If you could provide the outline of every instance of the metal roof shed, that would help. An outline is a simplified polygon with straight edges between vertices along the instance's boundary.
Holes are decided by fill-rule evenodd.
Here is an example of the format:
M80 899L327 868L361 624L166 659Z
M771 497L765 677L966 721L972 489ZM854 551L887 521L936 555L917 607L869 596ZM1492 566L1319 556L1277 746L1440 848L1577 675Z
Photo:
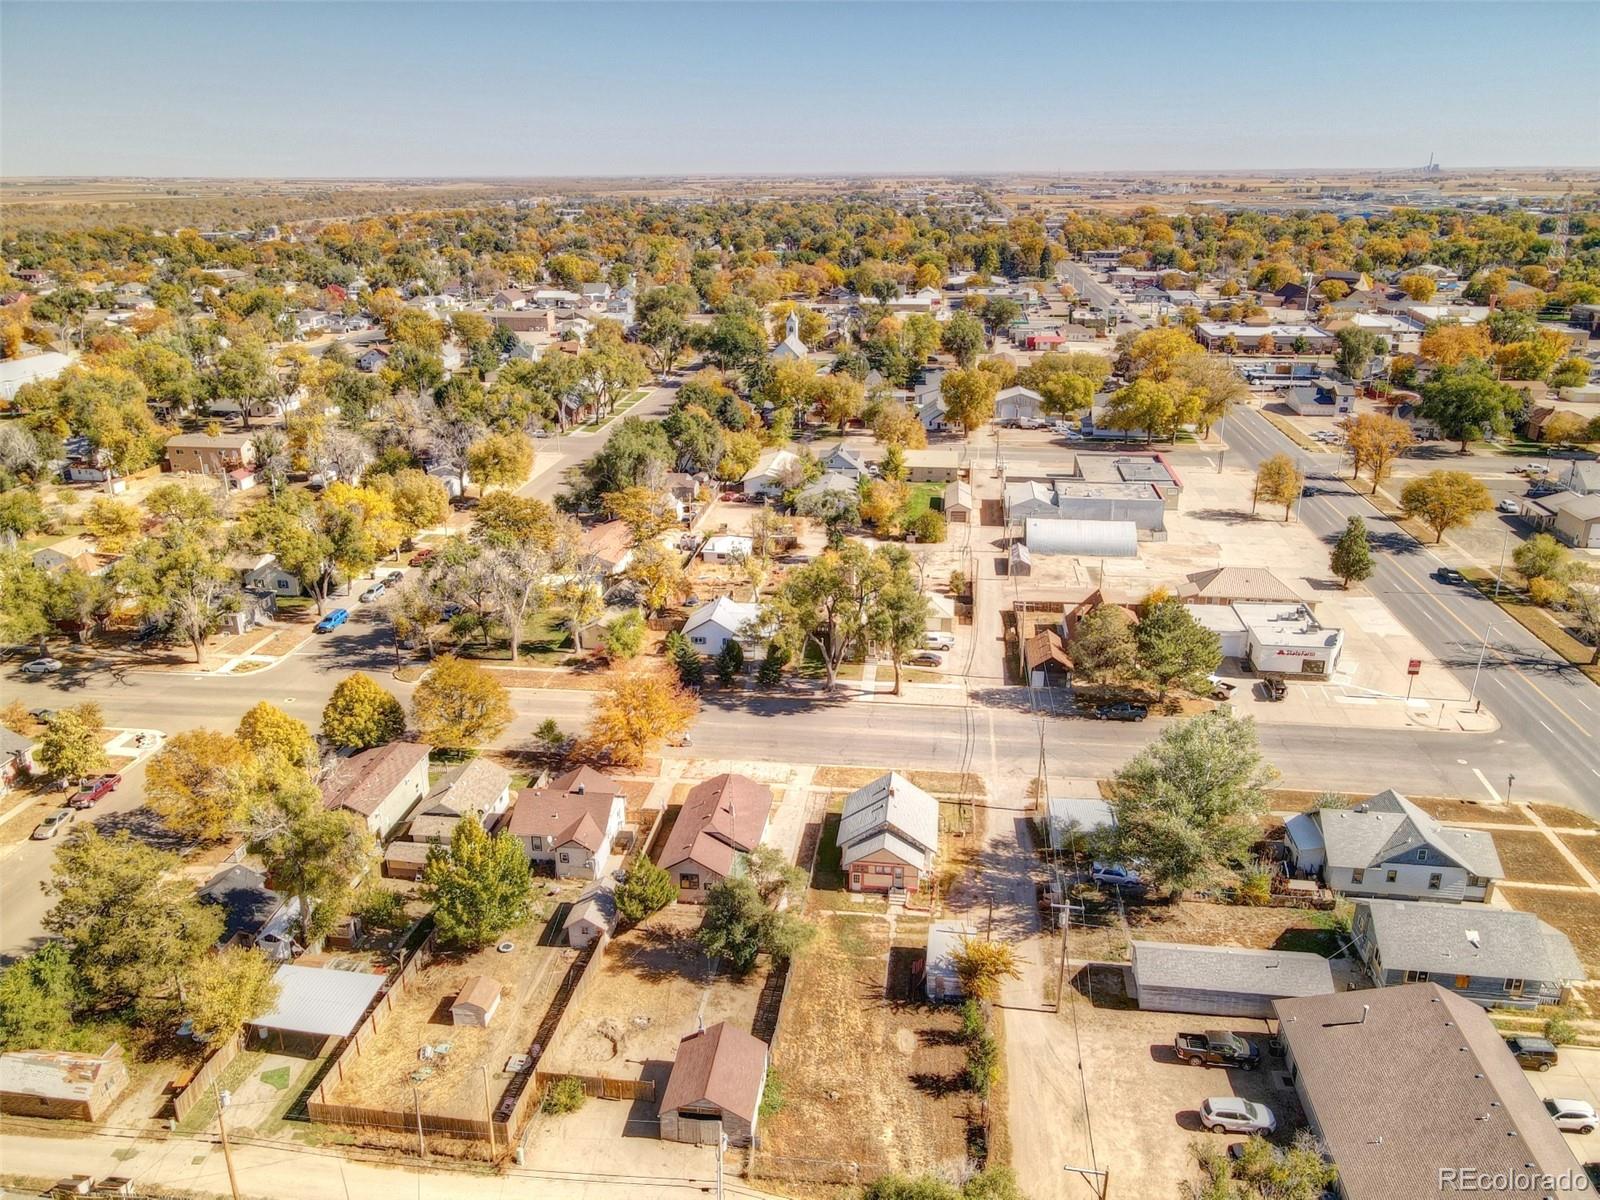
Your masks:
M1184 944L1135 941L1132 945L1133 972L1140 1009L1270 1019L1274 1000L1332 993L1335 989L1329 962L1317 954Z
M381 975L301 966L286 964L278 969L273 978L281 990L274 1009L250 1022L263 1041L271 1034L277 1034L276 1044L283 1049L312 1047L315 1053L328 1038L344 1038L353 1031L383 987L386 977Z
M1137 557L1137 526L1131 521L1101 521L1093 520L1028 518L1024 527L1024 541L1032 555L1070 555L1089 557Z

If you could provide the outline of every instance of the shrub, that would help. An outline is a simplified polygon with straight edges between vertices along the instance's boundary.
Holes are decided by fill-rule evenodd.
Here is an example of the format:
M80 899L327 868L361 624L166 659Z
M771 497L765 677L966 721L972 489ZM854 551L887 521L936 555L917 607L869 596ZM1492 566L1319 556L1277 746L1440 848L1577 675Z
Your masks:
M615 900L618 913L625 920L635 924L662 908L674 898L676 888L669 873L647 859L640 856L629 868L626 876L616 889Z
M587 1098L580 1080L572 1077L564 1077L554 1083L546 1094L541 1105L541 1110L548 1115L563 1115L575 1112L582 1108Z
M635 608L619 616L603 628L601 640L608 658L612 661L625 661L637 655L642 647L646 631L646 625L642 614Z
M986 1030L968 1045L965 1072L965 1082L967 1087L981 1098L987 1098L998 1080L1000 1072L1000 1058L998 1042Z
M915 517L907 524L907 531L919 543L933 544L945 542L947 529L945 516L929 508Z
M1573 1012L1570 1008L1562 1008L1544 1022L1544 1035L1548 1040L1557 1045L1570 1044L1576 1040L1577 1030L1572 1022Z
M776 686L780 682L783 671L788 663L790 655L787 649L775 643L769 645L765 656L758 670L757 678L760 685L764 687Z
M1531 602L1540 607L1553 607L1563 602L1568 594L1568 588L1558 579L1540 576L1529 580L1528 592Z
M1248 906L1264 906L1271 900L1271 873L1258 863L1241 872L1236 894L1238 903Z
M723 647L714 660L715 669L720 683L729 686L743 669L745 660L742 648L737 641L730 639L724 643Z
M776 1069L769 1067L766 1072L763 1091L759 1109L759 1118L766 1120L781 1111L784 1101L783 1079Z
M975 999L967 999L963 1004L960 1011L961 1026L960 1033L962 1040L970 1043L986 1032L987 1024L981 1005Z
M352 910L364 926L372 930L393 931L405 928L410 920L405 911L404 902L399 893L371 883L357 897Z

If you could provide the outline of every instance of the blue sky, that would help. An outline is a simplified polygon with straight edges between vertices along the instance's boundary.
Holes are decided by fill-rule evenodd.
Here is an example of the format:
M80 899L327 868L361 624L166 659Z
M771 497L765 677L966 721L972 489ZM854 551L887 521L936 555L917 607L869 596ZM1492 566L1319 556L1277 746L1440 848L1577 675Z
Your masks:
M389 176L1208 169L1419 165L1433 152L1445 166L1600 165L1600 5L1589 3L956 3L297 3L6 3L0 6L0 174Z

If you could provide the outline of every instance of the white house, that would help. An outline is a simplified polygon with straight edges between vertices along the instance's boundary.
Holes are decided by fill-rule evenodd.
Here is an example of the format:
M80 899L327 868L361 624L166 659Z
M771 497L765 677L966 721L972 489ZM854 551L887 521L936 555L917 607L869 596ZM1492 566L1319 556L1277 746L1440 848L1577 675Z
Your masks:
M292 597L302 594L301 583L297 577L282 567L275 556L269 553L246 555L233 563L240 570L240 583L246 590L263 591L279 596Z
M748 559L753 554L753 539L745 535L719 534L708 538L700 550L700 558L709 563L725 563L738 559Z
M419 743L399 741L363 751L339 761L322 784L324 802L328 808L349 811L361 817L369 831L382 840L401 822L428 790L428 766L430 747Z
M721 652L728 641L736 641L746 648L758 645L761 639L757 631L760 615L760 604L740 602L724 596L703 605L690 616L682 631L697 652L713 656Z
M1023 419L1037 419L1041 417L1043 400L1042 396L1031 389L1020 386L1013 386L998 393L996 397L996 418L1001 421L1017 421Z
M519 839L530 862L549 867L558 878L601 879L608 853L625 820L625 797L611 779L591 768L583 766L558 777L542 788L522 790L515 801L507 828Z
M795 453L786 449L776 449L765 452L741 481L742 490L747 495L777 497L785 490L783 481L798 471L800 459Z
M774 362L785 361L805 361L811 352L799 336L800 324L797 311L791 311L786 322L786 337L769 353L769 359Z

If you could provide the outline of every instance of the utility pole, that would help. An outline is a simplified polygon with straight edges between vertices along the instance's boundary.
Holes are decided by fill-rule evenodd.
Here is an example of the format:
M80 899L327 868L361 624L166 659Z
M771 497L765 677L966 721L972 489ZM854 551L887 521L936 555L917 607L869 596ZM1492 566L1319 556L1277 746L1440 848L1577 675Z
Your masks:
M723 1171L723 1163L725 1151L728 1145L728 1138L725 1131L719 1130L719 1135L717 1147L716 1174L716 1194L717 1200L724 1200Z
M414 1102L417 1133L419 1141L419 1155L423 1160L427 1160L427 1155L420 1103L420 1095L417 1087L414 1083L412 1087Z
M1063 1167L1064 1171L1077 1174L1089 1182L1094 1188L1098 1200L1107 1200L1109 1185L1109 1169L1104 1170L1074 1166L1069 1164Z
M223 1111L225 1105L222 1095L215 1080L213 1084L214 1097L217 1104L217 1116L219 1136L228 1175L232 1200L240 1200L234 1166L231 1157L231 1148L228 1139Z
M1494 626L1492 623L1486 626L1480 647L1480 651L1474 673L1471 688L1469 692L1468 703L1472 703L1476 697L1476 689L1486 653L1488 639L1494 630Z
M487 1065L485 1064L480 1066L483 1084L486 1121L488 1128L492 1160L496 1152L496 1140L494 1128L494 1115L490 1097L490 1088Z

